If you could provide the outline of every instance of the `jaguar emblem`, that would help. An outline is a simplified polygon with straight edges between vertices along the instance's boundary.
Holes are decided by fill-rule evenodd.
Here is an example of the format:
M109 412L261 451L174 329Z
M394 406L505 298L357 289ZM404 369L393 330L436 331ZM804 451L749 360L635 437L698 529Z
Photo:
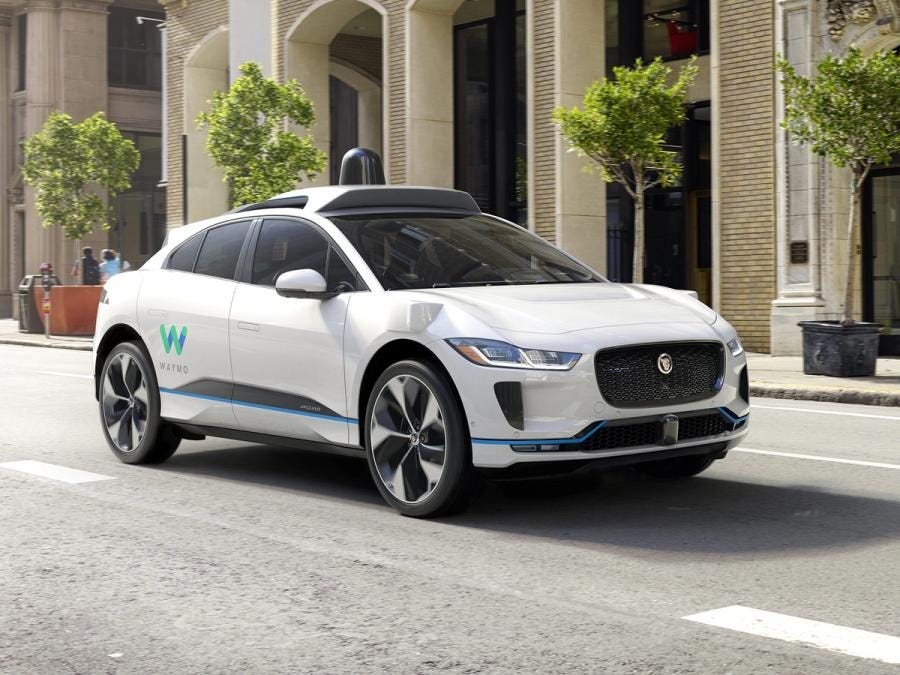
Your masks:
M661 353L657 360L657 365L658 369L662 374L667 375L671 373L673 369L674 365L673 358L669 354L665 353Z

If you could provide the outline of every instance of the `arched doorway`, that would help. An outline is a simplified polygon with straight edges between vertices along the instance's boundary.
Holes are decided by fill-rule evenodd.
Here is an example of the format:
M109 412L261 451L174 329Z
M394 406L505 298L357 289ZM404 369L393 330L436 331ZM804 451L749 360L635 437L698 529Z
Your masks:
M185 224L217 215L229 208L228 190L221 171L214 165L205 148L206 132L198 129L196 121L199 114L208 109L208 103L214 92L227 90L229 83L228 60L228 28L220 27L206 36L186 59L184 73L183 170L182 211Z
M316 114L316 123L311 132L317 146L328 154L329 168L314 180L314 184L328 184L348 143L365 145L379 151L383 150L384 124L383 101L384 65L383 50L386 16L385 10L375 0L318 0L305 11L287 33L285 79L296 79L313 102ZM333 96L337 105L332 105Z

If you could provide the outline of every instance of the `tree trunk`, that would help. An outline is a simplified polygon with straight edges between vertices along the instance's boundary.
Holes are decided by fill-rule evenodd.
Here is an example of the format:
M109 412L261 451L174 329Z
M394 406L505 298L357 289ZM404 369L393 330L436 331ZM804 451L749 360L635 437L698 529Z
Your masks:
M854 288L857 253L855 240L856 234L856 216L861 186L861 182L855 175L851 185L851 193L848 228L848 239L849 255L843 312L840 325L848 326L853 324L854 301L855 297Z
M645 247L644 240L644 190L639 186L636 191L634 202L634 237L633 260L633 268L632 283L643 283L644 261L644 251Z

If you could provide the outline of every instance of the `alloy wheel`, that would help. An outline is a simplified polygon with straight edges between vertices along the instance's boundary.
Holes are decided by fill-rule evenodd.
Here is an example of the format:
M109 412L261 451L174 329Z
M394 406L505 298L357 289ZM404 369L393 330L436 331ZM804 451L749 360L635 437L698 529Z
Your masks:
M387 490L397 499L407 504L417 504L428 498L434 491L443 476L447 443L443 412L435 394L422 380L410 375L398 375L387 382L378 394L370 422L370 445L379 478Z
M139 446L146 430L148 415L149 392L146 383L146 376L137 360L127 353L119 353L109 362L101 384L101 402L104 421L109 437L120 452L129 453Z

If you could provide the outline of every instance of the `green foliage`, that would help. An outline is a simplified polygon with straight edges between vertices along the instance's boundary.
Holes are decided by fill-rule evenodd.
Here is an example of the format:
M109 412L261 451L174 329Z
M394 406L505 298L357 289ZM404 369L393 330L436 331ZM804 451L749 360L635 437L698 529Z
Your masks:
M294 79L283 85L263 76L260 65L248 61L240 66L241 76L235 79L228 92L218 92L212 97L210 110L197 118L198 126L208 128L206 148L216 165L222 169L231 191L234 206L261 201L280 193L294 189L302 174L311 179L326 167L326 155L315 147L311 135L301 136L285 129L288 123L308 128L315 123L314 106Z
M604 182L620 182L634 199L639 188L647 189L656 185L670 186L676 184L681 174L681 166L676 153L664 148L665 138L670 129L683 123L686 117L686 94L698 71L693 59L682 69L673 85L666 84L672 70L658 58L647 65L637 60L632 68L621 66L614 68L613 77L594 82L586 91L582 108L558 108L553 116L566 139L576 152L594 161Z
M850 167L858 181L875 164L888 164L893 154L900 153L900 56L889 52L879 53L866 57L857 48L851 48L843 58L828 55L819 65L817 75L812 78L803 77L783 58L778 59L777 68L782 72L785 98L785 119L783 124L795 142L809 145L815 153L829 158L837 167Z
M59 112L53 112L40 130L25 142L25 162L22 169L24 179L36 192L36 206L46 228L53 225L61 226L69 239L81 239L92 232L96 225L109 230L111 211L109 205L118 193L128 190L131 185L131 176L139 166L140 154L132 141L122 136L115 124L106 120L104 113L99 112L80 123L74 123L69 115Z
M836 166L850 168L851 174L847 235L849 260L841 324L848 325L854 323L853 315L855 266L856 218L861 189L873 165L890 163L892 155L900 153L900 56L889 52L879 52L865 57L857 48L851 48L844 57L826 56L819 65L816 75L810 78L801 75L783 58L778 59L776 67L782 73L785 102L785 118L782 124L796 144L808 144L815 153L829 158Z

